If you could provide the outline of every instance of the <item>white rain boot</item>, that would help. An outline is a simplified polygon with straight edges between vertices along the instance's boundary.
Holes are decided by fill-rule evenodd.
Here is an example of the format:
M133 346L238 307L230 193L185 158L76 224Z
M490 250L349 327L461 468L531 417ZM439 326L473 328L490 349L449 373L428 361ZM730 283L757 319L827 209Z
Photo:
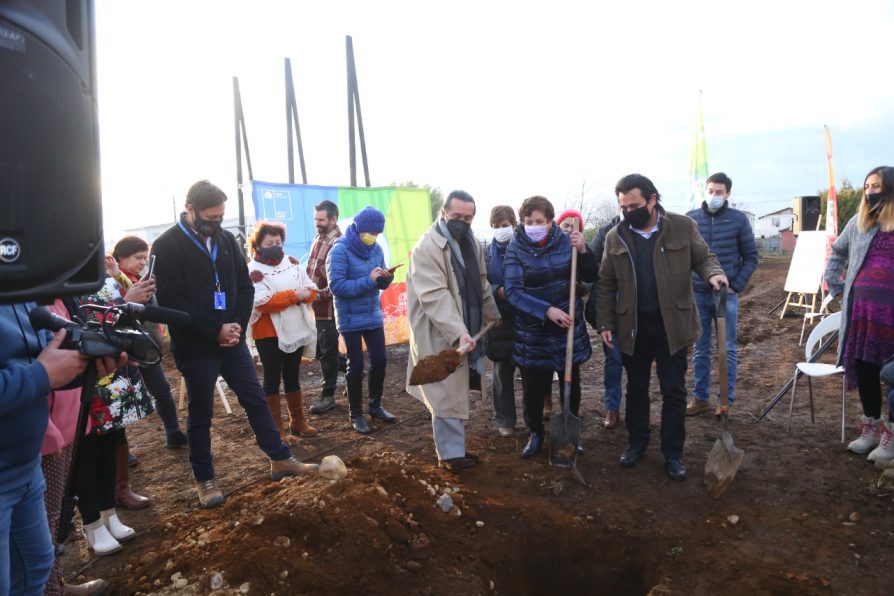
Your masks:
M97 555L108 555L120 551L122 547L120 543L110 534L104 523L103 517L83 527L83 534L90 549Z
M848 446L848 450L861 454L867 453L879 443L881 439L883 425L881 419L877 419L861 415L861 419L858 425L861 434L859 438L851 442Z
M881 421L882 433L881 439L878 446L868 455L867 459L872 462L884 460L890 460L894 459L894 423L887 421Z
M135 531L131 528L123 524L118 517L116 510L114 508L101 512L101 518L103 523L113 537L120 542L128 540L132 538L136 535Z

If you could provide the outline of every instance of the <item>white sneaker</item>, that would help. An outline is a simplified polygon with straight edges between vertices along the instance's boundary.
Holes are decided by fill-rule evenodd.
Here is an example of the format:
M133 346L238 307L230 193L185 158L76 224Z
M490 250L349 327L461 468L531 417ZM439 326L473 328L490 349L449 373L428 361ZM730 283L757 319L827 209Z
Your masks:
M867 459L872 462L884 460L890 460L894 459L894 431L894 423L886 421L882 421L880 425L882 428L882 435L878 446L868 455Z
M85 525L83 529L83 534L90 549L97 555L105 555L120 551L122 547L120 543L111 535L106 527L102 518L101 518L92 523Z
M101 519L113 538L120 542L128 540L134 537L136 533L133 529L123 524L120 520L117 515L116 509L113 508L105 511L101 511Z
M851 442L848 446L848 450L853 452L862 454L867 453L879 443L881 439L883 425L881 419L877 419L865 416L861 416L861 421L857 424L861 434L859 438Z

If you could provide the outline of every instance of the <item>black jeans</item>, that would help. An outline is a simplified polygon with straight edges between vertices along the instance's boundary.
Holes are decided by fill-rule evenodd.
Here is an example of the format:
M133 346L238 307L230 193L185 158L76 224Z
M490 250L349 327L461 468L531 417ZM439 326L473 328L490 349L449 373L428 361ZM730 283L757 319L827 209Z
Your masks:
M321 396L334 396L339 369L339 359L338 344L339 334L334 320L318 319L316 323L318 341L317 346L323 380L323 387Z
M144 385L154 399L156 410L163 423L167 435L180 433L180 429L176 407L169 383L165 375L162 364L160 362L140 370Z
M304 346L299 347L296 351L289 353L283 352L279 347L277 337L258 339L255 343L263 368L263 388L266 396L279 395L280 377L286 393L301 391L300 380L300 367Z
M560 400L564 399L565 384L564 379L564 371L558 371L526 368L522 368L521 373L523 381L523 402L525 422L531 432L544 433L543 410L545 397L550 395L551 391L554 372L560 376L559 393ZM572 375L570 399L570 410L574 415L578 415L581 396L580 377L579 365L574 365L572 369Z
M77 497L77 506L84 524L92 523L100 518L100 512L116 507L115 494L116 466L116 453L117 447L124 437L124 430L120 429L101 435L94 434L81 437L79 445L76 485Z
M291 456L288 446L282 442L258 379L254 363L244 341L235 347L222 350L220 357L204 358L181 358L179 366L185 380L189 394L187 428L189 447L189 457L195 479L201 482L214 478L210 431L213 410L215 386L218 376L222 376L246 412L249 424L262 451L272 460L283 460Z
M384 372L387 361L385 342L384 328L378 328L365 330L348 332L343 333L348 358L346 378L362 377L364 370L364 363L362 341L365 342L369 357L371 370Z
M685 413L687 393L685 382L685 376L688 364L687 347L670 355L663 321L660 315L653 317L638 316L638 328L633 355L622 354L624 367L627 374L626 426L630 448L644 450L648 444L650 436L650 407L649 390L652 362L656 362L657 374L662 395L661 430L661 448L665 458L681 458L685 441Z

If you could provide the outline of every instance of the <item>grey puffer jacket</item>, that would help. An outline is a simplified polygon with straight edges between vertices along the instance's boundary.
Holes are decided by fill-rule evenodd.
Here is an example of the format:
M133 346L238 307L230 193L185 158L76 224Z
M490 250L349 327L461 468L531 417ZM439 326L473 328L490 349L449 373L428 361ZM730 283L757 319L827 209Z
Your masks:
M847 224L839 237L833 244L824 275L825 280L832 295L841 297L842 315L839 332L838 353L838 362L840 366L843 361L843 353L853 306L850 299L850 292L854 282L861 268L872 241L880 226L875 225L865 232L860 232L857 227L858 215L855 215Z

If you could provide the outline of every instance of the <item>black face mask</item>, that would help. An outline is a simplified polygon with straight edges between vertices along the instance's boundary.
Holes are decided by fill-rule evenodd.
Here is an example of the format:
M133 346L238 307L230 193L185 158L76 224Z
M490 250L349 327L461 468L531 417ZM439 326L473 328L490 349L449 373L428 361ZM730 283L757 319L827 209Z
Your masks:
M447 220L446 225L452 236L456 240L463 238L470 229L470 224L462 220Z
M222 222L217 220L206 220L200 217L196 211L195 216L194 227L198 233L204 236L216 236L221 230Z
M876 193L866 194L865 196L866 200L869 205L870 210L876 210L886 198L888 193L880 192Z
M642 229L647 223L651 217L652 213L648 209L648 203L638 208L627 211L624 215L624 219L631 226L638 229Z
M260 255L264 260L272 262L277 262L281 261L284 255L283 247L279 245L274 245L267 247L259 247L258 251Z

